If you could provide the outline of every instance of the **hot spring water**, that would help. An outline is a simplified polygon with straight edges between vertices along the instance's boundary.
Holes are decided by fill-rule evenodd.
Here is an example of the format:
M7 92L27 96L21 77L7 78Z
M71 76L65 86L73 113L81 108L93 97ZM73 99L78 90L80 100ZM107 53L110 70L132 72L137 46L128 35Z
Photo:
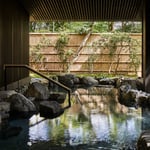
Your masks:
M69 109L65 110L64 114L54 119L49 119L43 118L38 114L32 116L28 119L18 119L10 121L10 125L14 126L18 126L22 127L22 130L18 136L14 136L7 139L0 139L0 150L63 150L100 150L98 149L107 150L132 150L136 149L136 143L142 131L148 128L149 122L148 117L142 116L141 109L127 108L121 105L115 100L116 96L109 94L110 95L105 94L101 95L95 94L91 92L82 90L83 91L77 91L81 94L78 100L74 97L72 97L72 105Z

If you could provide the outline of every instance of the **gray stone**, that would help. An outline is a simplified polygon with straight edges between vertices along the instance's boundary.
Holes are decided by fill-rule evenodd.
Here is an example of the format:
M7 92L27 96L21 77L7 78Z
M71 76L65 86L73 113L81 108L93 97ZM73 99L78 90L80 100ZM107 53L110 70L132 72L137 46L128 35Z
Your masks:
M3 100L8 98L12 95L18 93L16 91L12 90L8 90L6 91L0 91L0 99Z
M42 100L47 100L48 99L50 94L48 88L49 87L41 83L37 82L32 82L34 83L30 84L28 89L25 94L26 97L35 97L35 99L41 100L44 99Z
M73 88L75 83L76 85L78 81L79 83L79 81L75 75L71 74L64 74L66 75L62 75L58 76L58 81L63 84L66 85L66 86L71 88L72 86Z
M43 78L31 78L30 84L31 82L31 84L35 82L36 82L44 84L48 84L48 80Z
M5 119L9 118L10 104L11 103L5 102L0 102L0 124L2 120Z
M132 89L139 90L143 90L143 86L142 79L138 79L124 78L118 78L116 82L116 87L118 88L124 85L126 85L124 86L130 85L131 90Z
M32 112L36 111L36 107L35 106L30 100L20 93L16 93L18 94L13 94L10 98L9 96L8 102L10 102L10 111L26 112Z
M83 77L81 80L81 82L84 86L88 88L88 87L97 86L98 85L98 81L92 77Z
M149 150L150 148L150 131L148 130L143 132L142 132L138 140L137 145L137 149L140 150Z
M60 115L64 112L64 110L61 106L60 104L55 101L42 101L40 104L40 115L47 118L54 118Z
M136 107L137 105L137 99L136 99L138 92L138 90L130 89L128 89L127 91L126 86L122 86L122 87L119 94L119 102L124 105L128 107Z
M61 104L64 103L64 102L66 98L66 93L64 93L58 92L60 93L56 93L50 94L50 96L49 100L54 101L56 101Z
M103 79L99 79L99 84L102 85L113 85L114 87L115 83L115 79L105 78L101 78Z
M2 111L9 112L10 110L10 103L8 102L0 102L0 111Z

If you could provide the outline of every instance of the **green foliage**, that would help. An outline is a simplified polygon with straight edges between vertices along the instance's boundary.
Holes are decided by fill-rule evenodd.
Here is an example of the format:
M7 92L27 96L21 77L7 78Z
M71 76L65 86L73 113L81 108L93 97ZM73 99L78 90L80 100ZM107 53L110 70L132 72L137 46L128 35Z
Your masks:
M58 52L58 53L63 54L64 49L68 43L69 39L69 37L65 34L61 34L59 39L58 39L56 43L55 48Z
M89 33L89 32L91 29L92 23L90 22L86 22L82 25L78 26L78 28L76 28L75 32L81 34L85 34Z
M128 53L129 51L129 56L130 66L128 67L133 68L134 66L135 74L137 74L137 70L141 62L139 56L137 54L139 51L141 47L140 46L141 41L139 41L130 37L129 34L123 33L111 33L109 34L103 34L99 40L93 42L93 47L98 48L100 48L102 52L103 51L107 49L109 51L109 55L111 59L109 60L111 60L110 64L109 73L111 73L112 66L115 61L116 65L115 68L114 73L117 73L117 70L119 66L120 60L120 56L122 51L124 51L124 53Z
M90 27L92 23L93 22L70 22L57 21L53 22L30 22L29 27L30 32L44 32L58 33L64 31L62 32L71 33L77 33L84 34L88 33ZM95 33L109 32L114 31L120 32L135 33L141 33L142 31L142 27L141 22L94 22L94 25L92 29L92 32Z
M87 66L84 67L86 68L87 67L90 73L92 73L94 69L94 62L96 62L96 61L99 56L99 55L96 54L97 51L96 51L95 47L89 47L88 54L89 54L88 57L87 62Z
M67 32L72 33L79 33L77 32L81 29L80 28L84 26L85 22L69 22L69 27L67 31Z
M141 33L142 31L142 27L141 22L120 22L120 26L119 24L118 27L117 26L116 31L120 32L135 33Z
M63 68L64 73L66 70L67 72L69 67L70 61L70 59L73 54L74 54L73 51L74 50L68 49L70 50L66 50L67 45L69 41L69 38L67 34L61 34L59 39L57 41L55 45L55 50L56 50L60 60L62 63L61 65L60 63L60 67L64 67Z
M108 30L108 22L95 22L93 29L93 33L97 33L101 32L101 33L109 31Z
M40 65L43 65L43 61L44 62L46 58L42 55L41 50L49 46L50 44L51 46L51 41L44 36L46 35L43 35L38 44L30 48L30 60L31 62L35 62L39 63L38 62L42 64ZM34 68L38 70L39 69L35 64Z
M119 66L120 61L120 57L121 51L130 52L129 61L131 62L129 68L134 68L135 72L135 74L137 73L137 69L139 66L141 62L139 56L137 55L138 51L140 48L140 42L130 38L128 34L124 34L128 32L141 32L141 23L139 22L93 22L80 22L68 22L56 21L54 22L31 22L30 25L30 32L53 32L62 33L64 34L60 34L60 38L57 41L55 45L55 49L58 55L61 62L60 65L63 69L64 72L68 72L71 65L71 62L73 57L75 53L72 49L67 49L67 47L69 40L67 33L73 33L86 34L90 31L92 31L92 33L100 33L104 32L113 31L108 34L103 34L99 40L93 42L90 48L91 52L88 57L88 65L83 67L87 67L91 74L93 70L94 63L97 59L99 57L96 53L97 49L101 49L102 54L104 50L109 50L109 54L111 62L110 65L108 72L111 74L112 69L114 73L116 73ZM50 41L43 36L40 41L36 46L32 47L31 48L30 53L30 57L31 61L38 62L42 65L46 58L42 55L41 50L42 49L47 46L51 44ZM114 70L112 68L113 64L116 60L117 63ZM129 49L125 49L125 44L128 48ZM120 32L124 31L124 33L122 33ZM91 27L92 24L92 29Z
M96 78L108 78L117 77L117 75L105 73L90 73L90 76ZM89 76L89 72L88 74L84 73L85 74L78 74L78 76L82 78L83 77L88 77Z
M32 32L38 32L42 33L53 32L59 32L66 31L69 27L69 23L61 21L56 21L54 22L30 22L29 27L29 31Z
M116 54L118 49L120 46L120 50L123 50L122 49L125 45L129 45L131 41L131 39L128 34L122 33L113 33L111 34L106 34L101 38L104 38L105 39L103 44L105 47L105 48L109 49L109 53L110 57L114 56L115 52ZM120 52L122 51L118 51Z
M139 58L138 54L140 50L140 48L141 44L140 46L141 41L139 40L131 39L131 44L129 49L130 53L129 58L130 56L130 60L131 64L130 62L130 68L134 68L136 75L137 73L138 68L141 63L141 59Z

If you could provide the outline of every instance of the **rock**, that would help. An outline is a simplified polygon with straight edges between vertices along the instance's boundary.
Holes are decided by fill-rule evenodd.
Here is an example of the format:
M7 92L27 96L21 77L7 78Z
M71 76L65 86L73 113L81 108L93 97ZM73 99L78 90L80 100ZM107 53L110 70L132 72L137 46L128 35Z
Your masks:
M31 78L30 84L31 82L31 84L35 82L36 82L44 84L48 84L48 80L43 78Z
M9 112L10 110L10 103L6 102L0 102L0 113L2 111Z
M137 149L140 150L149 150L150 148L150 131L149 130L147 131L142 132L138 140L137 145Z
M41 83L37 82L32 82L34 83L30 84L28 89L25 94L26 97L35 97L35 99L42 100L40 99L44 100L47 100L48 99L50 94L49 95L49 91L48 86L45 85Z
M58 81L66 86L71 88L75 86L76 83L77 85L80 81L79 78L72 74L64 74L66 75L62 75L58 76Z
M25 112L32 112L36 111L36 107L35 106L30 100L20 93L16 93L18 94L13 94L8 100L9 103L10 101L10 111Z
M128 84L126 85L119 86L121 87L119 89L121 93L122 91L123 93L128 92L131 88L132 87Z
M121 86L120 90L119 91L119 102L124 105L128 107L136 107L137 106L137 102L136 97L138 93L138 90L131 89L126 86Z
M85 88L88 88L93 86L97 86L98 85L98 81L92 77L83 77L81 80L81 82Z
M9 98L10 96L17 93L16 91L12 90L9 90L5 91L0 91L0 97L1 101L2 101Z
M136 98L138 106L143 107L148 107L149 106L148 102L149 96L148 97L147 93L139 91L137 94L137 97Z
M102 85L111 85L115 86L116 84L114 79L106 78L101 78L103 79L99 79L99 84Z
M42 101L40 104L40 116L47 118L52 118L50 119L55 118L61 115L64 111L64 110L61 106L60 104L55 101Z
M57 93L50 94L49 100L54 101L56 101L61 104L64 103L64 102L66 98L66 93L59 93L61 92Z
M127 86L125 85L130 85L130 88L133 89L138 90L139 89L143 89L143 86L142 81L139 79L124 78L118 78L118 80L116 82L116 87L118 88L124 85ZM140 87L141 85L142 87Z
M3 119L5 119L9 118L10 104L11 103L5 102L0 102L0 121L1 119L0 123Z
M145 90L145 88L143 82L143 78L137 78L136 81L136 85L138 90L146 91Z

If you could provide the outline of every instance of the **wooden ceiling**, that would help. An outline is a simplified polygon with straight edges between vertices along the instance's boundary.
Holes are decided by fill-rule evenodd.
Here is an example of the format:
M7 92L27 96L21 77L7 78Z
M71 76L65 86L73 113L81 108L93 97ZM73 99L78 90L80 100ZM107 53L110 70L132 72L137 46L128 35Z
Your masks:
M23 6L30 15L30 20L39 21L141 21L142 19L142 10L143 0L19 0Z

